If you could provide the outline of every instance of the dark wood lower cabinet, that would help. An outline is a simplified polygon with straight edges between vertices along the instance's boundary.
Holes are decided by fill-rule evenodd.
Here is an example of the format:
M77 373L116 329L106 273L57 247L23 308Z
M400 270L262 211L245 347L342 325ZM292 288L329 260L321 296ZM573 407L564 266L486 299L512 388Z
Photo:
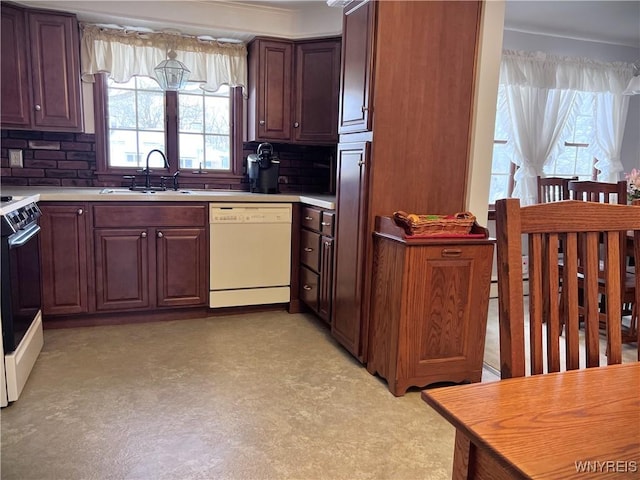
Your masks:
M43 215L40 220L41 230L40 236L42 288L42 311L46 315L86 313L89 309L88 292L90 253L87 218L89 210L87 203L47 203L43 202L39 205Z
M367 369L372 374L377 373L387 380L389 390L396 396L403 395L410 386L422 387L437 382L477 382L481 381L492 262L494 245L492 240L436 240L406 241L402 238L374 233L374 275L372 285L372 305L369 328L369 345Z
M96 229L95 235L96 310L100 311L111 310L124 310L136 308L147 308L151 306L149 280L149 234L148 229L130 228L128 229Z
M99 314L97 318L106 318L120 312L141 313L152 310L159 314L176 308L193 307L206 308L208 299L208 254L207 203L42 202L40 206L43 212L41 220L41 241L43 308L45 319L53 324L71 324L79 319L87 324L89 316ZM81 320L79 314L85 314Z
M207 252L208 248L205 228L163 228L156 231L156 262L157 304L165 307L206 304L207 300L208 289L207 280L208 274L207 261Z

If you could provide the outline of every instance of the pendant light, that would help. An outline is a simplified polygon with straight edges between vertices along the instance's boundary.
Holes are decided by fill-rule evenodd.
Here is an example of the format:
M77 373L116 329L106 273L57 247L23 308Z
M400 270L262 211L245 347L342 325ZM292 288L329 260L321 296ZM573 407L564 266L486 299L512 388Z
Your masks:
M168 59L163 61L157 66L154 69L156 79L164 91L177 91L182 89L185 87L191 72L185 65L176 59L177 55L175 51L171 49L167 52Z

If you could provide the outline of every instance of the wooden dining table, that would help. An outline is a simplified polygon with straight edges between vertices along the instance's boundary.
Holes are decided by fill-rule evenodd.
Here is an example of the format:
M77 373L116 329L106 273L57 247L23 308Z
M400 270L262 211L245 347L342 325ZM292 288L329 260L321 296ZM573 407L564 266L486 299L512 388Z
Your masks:
M422 398L456 428L454 452L453 479L535 479L640 478L640 362L630 363L516 378L490 382L430 389L422 391Z

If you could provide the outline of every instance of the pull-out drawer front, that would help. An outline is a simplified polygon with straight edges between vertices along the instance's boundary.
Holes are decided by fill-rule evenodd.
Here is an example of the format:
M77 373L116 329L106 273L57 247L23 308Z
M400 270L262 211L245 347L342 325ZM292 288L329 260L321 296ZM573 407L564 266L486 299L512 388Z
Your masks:
M321 234L328 236L333 237L334 233L334 225L335 213L331 211L323 211L321 218Z
M320 248L320 243L321 239L319 234L303 229L301 232L300 262L316 272L319 272Z
M172 226L181 227L207 226L207 204L155 204L151 205L147 204L141 205L137 203L102 203L93 205L94 228L142 227L157 226L168 227Z
M303 266L300 270L300 290L299 294L302 301L315 311L318 309L318 291L319 275L316 273Z
M319 232L321 229L321 223L322 211L314 208L308 207L304 207L302 211L301 225L305 228L308 228Z

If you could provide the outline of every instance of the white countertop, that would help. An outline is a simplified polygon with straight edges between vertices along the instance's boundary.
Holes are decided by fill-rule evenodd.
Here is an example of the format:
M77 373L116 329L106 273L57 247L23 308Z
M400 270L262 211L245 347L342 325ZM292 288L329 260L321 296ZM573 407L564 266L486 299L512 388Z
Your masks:
M323 208L335 209L335 196L318 194L295 194L291 193L273 194L252 193L243 191L187 189L177 191L169 190L152 193L133 191L119 187L56 187L42 186L24 187L2 186L2 195L10 195L14 197L14 201L33 195L39 195L39 201L182 201L205 202L228 202L293 203L298 202Z

